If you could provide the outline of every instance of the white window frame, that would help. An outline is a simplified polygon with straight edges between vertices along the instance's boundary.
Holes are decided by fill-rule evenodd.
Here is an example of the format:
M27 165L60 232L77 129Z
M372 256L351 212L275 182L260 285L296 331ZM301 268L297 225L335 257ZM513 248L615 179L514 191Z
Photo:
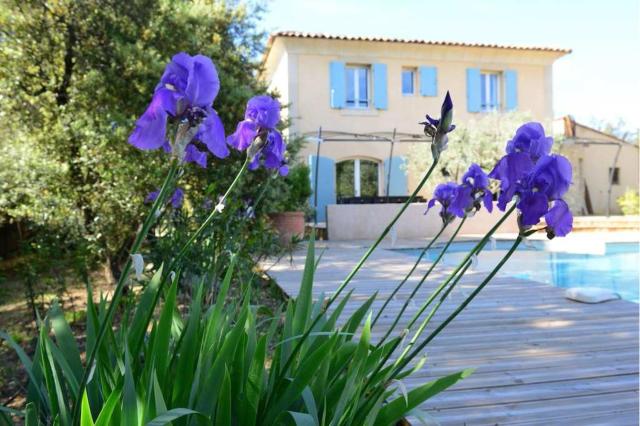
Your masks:
M355 64L345 66L347 74L350 70L354 70L354 78L353 82L354 86L354 104L350 106L348 98L345 101L346 108L353 109L369 109L372 103L371 88L371 68L369 65ZM366 87L367 95L366 99L360 98L360 80L359 75L363 70L366 74ZM366 102L366 105L361 105L362 102ZM347 86L347 94L349 89ZM345 83L348 84L348 79ZM345 79L347 79L346 74Z
M415 96L416 92L417 80L416 82L417 69L412 67L403 67L401 71L401 92L403 96ZM404 90L404 73L406 72L410 72L412 76L412 92L410 93L405 93Z
M503 81L502 72L496 71L481 71L481 82L482 80L482 76L488 76L494 75L497 77L496 94L496 99L497 105L493 108L487 108L488 103L486 100L481 98L481 112L492 112L501 111L503 103L502 98L503 88L502 90ZM485 90L485 95L490 97L490 78L485 77L484 80L485 85L484 92Z

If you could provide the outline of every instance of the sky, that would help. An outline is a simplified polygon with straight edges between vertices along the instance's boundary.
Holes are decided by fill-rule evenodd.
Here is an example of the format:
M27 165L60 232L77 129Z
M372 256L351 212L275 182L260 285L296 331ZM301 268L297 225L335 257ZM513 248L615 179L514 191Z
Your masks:
M640 127L640 0L422 0L271 0L261 24L264 31L291 30L335 34L413 38L433 40L543 46L569 48L574 52L554 62L554 113L556 117L571 113L579 122L592 125L599 122L617 122L622 118L630 131Z

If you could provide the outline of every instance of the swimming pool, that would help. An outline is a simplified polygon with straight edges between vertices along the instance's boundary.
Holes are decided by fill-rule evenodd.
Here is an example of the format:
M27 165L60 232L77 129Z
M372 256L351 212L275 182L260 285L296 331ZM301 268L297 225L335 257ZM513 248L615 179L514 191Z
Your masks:
M576 287L596 287L609 289L617 293L624 299L639 303L640 252L638 242L596 242L567 244L559 239L548 241L537 240L522 244L501 270L500 274L551 284L561 288ZM498 240L492 246L488 244L478 258L473 270L480 271L490 271L504 255L514 241ZM453 243L443 258L443 263L448 266L456 266L476 243L470 241ZM425 257L432 261L437 257L442 246L430 249ZM397 249L397 251L417 257L422 249Z

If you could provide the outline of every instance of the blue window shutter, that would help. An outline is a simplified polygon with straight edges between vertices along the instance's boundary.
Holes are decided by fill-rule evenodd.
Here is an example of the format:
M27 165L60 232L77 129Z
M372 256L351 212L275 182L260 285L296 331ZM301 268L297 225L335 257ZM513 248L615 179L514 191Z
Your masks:
M512 111L517 109L517 101L518 97L517 90L517 72L513 70L507 70L504 72L505 84L505 109L508 111Z
M387 88L387 66L388 65L384 64L377 63L372 65L373 77L373 102L376 109L387 109L388 105Z
M330 64L330 107L333 108L340 109L345 107L346 90L346 86L345 63L340 61L332 61Z
M317 222L327 222L326 209L327 205L336 203L335 180L335 163L333 159L326 157L320 156L318 164L318 178L317 201ZM310 204L313 209L316 192L315 184L316 159L319 158L310 154L309 159L311 185L313 192L310 198Z
M479 68L467 68L466 73L467 97L467 108L468 112L480 112L481 108L481 74Z
M421 66L419 69L420 87L420 92L421 96L437 96L437 71L436 67Z
M405 157L400 156L391 157L391 163L387 157L384 164L385 174L385 194L387 188L386 184L388 183L389 192L388 196L405 196L408 194L408 190L406 170L404 169ZM389 175L389 169L391 166L391 171Z

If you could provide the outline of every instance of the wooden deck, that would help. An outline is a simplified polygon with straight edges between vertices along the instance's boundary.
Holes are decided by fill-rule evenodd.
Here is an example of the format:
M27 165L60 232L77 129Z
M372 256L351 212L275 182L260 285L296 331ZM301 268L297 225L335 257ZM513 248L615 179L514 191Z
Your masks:
M475 373L447 391L428 401L423 408L442 425L638 425L638 374L639 368L638 305L630 302L618 301L595 305L580 304L564 299L562 290L549 285L499 275L427 349L428 361L422 371L404 381L408 387L469 367L476 367ZM380 291L376 310L416 260L411 256L379 248L349 286L354 289L354 297L346 309L353 310L375 291ZM316 274L314 292L316 296L332 293L365 251L365 245L324 243L326 249ZM270 268L269 273L289 295L296 296L304 262L304 250L294 255L292 264L286 258ZM392 303L374 331L374 336L381 337L428 265L425 261ZM481 274L468 274L451 297L447 308L443 307L432 323L437 325L482 278ZM418 301L422 301L446 271L438 269L420 291ZM404 316L407 321L418 308L412 305Z

